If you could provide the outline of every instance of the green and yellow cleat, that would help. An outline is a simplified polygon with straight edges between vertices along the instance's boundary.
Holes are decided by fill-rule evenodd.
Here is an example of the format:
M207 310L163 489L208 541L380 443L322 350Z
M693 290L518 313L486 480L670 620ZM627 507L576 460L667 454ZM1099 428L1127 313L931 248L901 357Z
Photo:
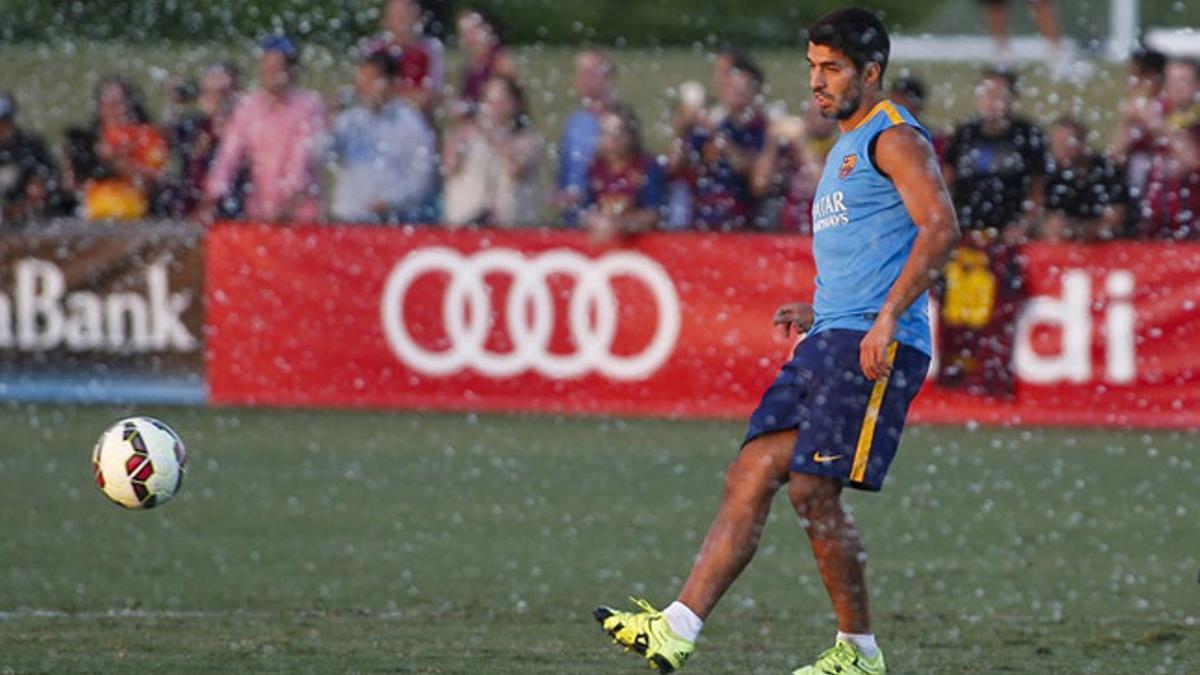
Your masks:
M834 647L822 653L814 664L806 666L794 671L792 675L885 675L886 669L883 654L879 653L874 659L868 659L852 644L842 641L837 641Z
M661 673L671 673L681 668L696 646L674 633L662 613L643 599L630 598L643 611L631 612L619 611L606 606L597 607L593 613L596 619L617 644L624 646L627 651L632 650L644 656L652 668Z

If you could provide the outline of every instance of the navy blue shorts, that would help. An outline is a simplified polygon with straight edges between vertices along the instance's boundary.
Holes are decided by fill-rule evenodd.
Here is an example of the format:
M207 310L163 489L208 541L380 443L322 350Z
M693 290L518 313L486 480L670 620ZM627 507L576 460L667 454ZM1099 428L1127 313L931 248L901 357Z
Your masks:
M799 431L789 471L829 477L855 488L879 492L896 452L910 404L925 380L930 360L926 353L896 342L888 352L893 366L891 374L886 380L870 381L863 375L859 360L860 344L865 332L842 329L831 329L808 337L799 343L791 360L785 364L751 416L743 446L763 434L792 429Z

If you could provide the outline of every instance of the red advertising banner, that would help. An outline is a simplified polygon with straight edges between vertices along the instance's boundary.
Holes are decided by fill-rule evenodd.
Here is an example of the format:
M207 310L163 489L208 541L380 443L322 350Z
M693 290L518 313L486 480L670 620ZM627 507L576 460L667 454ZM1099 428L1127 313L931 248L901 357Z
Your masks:
M579 233L551 231L452 232L434 229L278 227L225 224L212 229L206 245L207 353L211 402L221 404L394 407L455 410L495 410L652 416L735 417L747 415L790 352L791 343L777 336L769 321L778 303L812 297L814 268L808 239L786 236L655 233L621 247L595 248ZM1200 246L1113 244L1089 248L1037 246L1028 251L1033 297L1023 316L1018 343L1019 391L1014 401L991 401L927 387L918 400L915 418L940 422L1192 426L1200 422L1200 383L1193 354L1200 332Z
M1093 245L1037 244L1024 248L1029 296L1018 321L1014 368L1018 378L1017 396L1011 401L990 401L927 386L917 400L916 417L930 422L1044 425L1084 425L1195 428L1200 424L1200 244L1114 243Z

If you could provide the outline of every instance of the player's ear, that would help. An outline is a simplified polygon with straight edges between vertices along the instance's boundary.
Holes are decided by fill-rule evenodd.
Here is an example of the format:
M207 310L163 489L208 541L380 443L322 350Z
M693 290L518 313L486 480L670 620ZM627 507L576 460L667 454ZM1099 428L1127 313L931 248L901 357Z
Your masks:
M872 84L882 86L882 68L878 62L868 62L863 70L864 82L869 85Z

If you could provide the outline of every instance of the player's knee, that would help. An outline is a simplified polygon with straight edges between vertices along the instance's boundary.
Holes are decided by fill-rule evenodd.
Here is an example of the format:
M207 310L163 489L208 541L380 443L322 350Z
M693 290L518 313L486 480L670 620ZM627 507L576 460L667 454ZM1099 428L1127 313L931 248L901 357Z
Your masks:
M810 523L820 521L840 511L840 486L832 480L804 474L793 474L788 485L789 497L797 514Z
M797 514L803 520L808 521L815 511L818 510L816 502L812 493L796 485L794 482L789 484L788 490L789 498Z
M743 496L751 498L755 498L768 494L773 495L781 483L780 478L776 476L769 462L763 458L743 452L729 466L726 471L724 488L726 496Z

